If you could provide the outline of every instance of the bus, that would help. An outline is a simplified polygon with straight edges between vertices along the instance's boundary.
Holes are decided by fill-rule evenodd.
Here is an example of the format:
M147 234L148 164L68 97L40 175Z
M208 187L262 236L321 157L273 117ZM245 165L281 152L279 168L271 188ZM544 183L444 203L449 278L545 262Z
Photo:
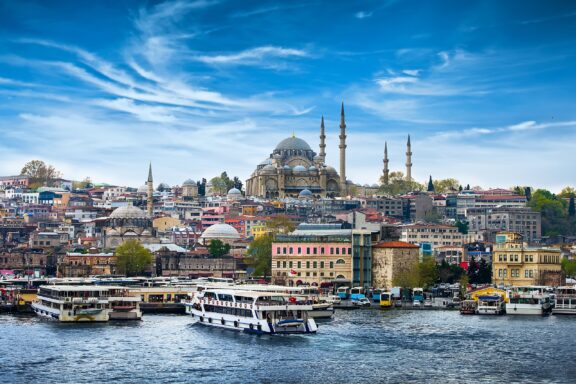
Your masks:
M382 291L380 294L380 300L379 298L380 307L383 308L388 308L392 307L393 303L392 294L393 293L389 292Z
M345 300L349 298L350 294L350 288L346 286L342 286L337 289L337 296L341 298L339 299Z
M364 298L365 298L364 289L363 287L354 287L350 289L350 298L353 300L358 300Z
M424 295L423 288L413 288L412 292L413 296L413 302L415 303L419 303L419 304L424 302Z
M384 290L380 288L374 288L372 291L372 298L373 302L377 303L381 301L380 300L381 294Z

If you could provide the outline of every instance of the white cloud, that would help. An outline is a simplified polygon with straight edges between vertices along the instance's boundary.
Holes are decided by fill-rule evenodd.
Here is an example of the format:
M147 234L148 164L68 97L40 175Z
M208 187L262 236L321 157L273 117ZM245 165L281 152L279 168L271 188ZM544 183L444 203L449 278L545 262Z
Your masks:
M363 19L371 17L373 14L373 12L362 11L358 11L360 12L355 13L355 17L359 19Z
M304 50L271 46L262 46L227 55L202 55L193 57L192 59L208 64L215 65L259 65L266 66L270 65L269 60L276 58L303 57L309 56L308 52Z

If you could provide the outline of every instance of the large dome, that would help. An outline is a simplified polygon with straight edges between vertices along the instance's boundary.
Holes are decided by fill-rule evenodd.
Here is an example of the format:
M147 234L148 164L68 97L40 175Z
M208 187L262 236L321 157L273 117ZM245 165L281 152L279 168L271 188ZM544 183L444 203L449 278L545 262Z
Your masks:
M236 229L230 225L222 223L218 223L210 226L202 233L201 238L206 239L222 239L233 240L240 239L240 235Z
M196 185L196 182L194 180L190 179L187 180L183 182L183 186L190 185Z
M302 139L292 136L294 137L290 137L283 140L276 146L276 150L311 150L310 146Z
M148 218L147 213L140 209L132 205L120 206L122 207L117 208L111 213L110 218L117 219L127 219Z

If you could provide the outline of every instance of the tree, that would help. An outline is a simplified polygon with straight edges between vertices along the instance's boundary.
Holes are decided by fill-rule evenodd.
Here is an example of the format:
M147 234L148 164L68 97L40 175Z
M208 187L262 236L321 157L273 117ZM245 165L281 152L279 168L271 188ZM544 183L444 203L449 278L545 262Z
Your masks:
M478 283L478 280L479 266L474 257L471 257L470 260L467 273L468 279L470 283L474 284Z
M405 177L403 173L399 171L389 173L389 181L387 185L383 185L383 175L380 179L381 184L379 192L388 194L393 195L399 195L407 193L413 191L422 191L426 188L424 185L412 180L408 181Z
M569 277L576 277L576 260L570 260L566 258L562 258L561 262L561 266L562 270L568 278Z
M434 183L433 183L431 175L430 175L428 183L427 191L429 192L433 192L435 191L434 187Z
M61 177L61 173L56 170L52 165L46 165L43 161L39 160L32 160L25 164L21 171L21 175L25 175L30 177L30 187L34 189L39 187L43 185L47 185L51 180Z
M492 281L492 271L491 264L487 263L485 259L481 258L478 264L478 268L477 283L480 284L490 284Z
M222 241L218 239L214 239L210 241L208 248L209 254L210 252L211 257L216 258L220 258L225 255L229 253L231 247L230 244L222 242Z
M246 262L254 268L254 276L271 276L271 260L273 235L269 234L266 234L254 240L248 248Z
M145 272L153 260L153 255L149 250L145 248L136 240L131 239L126 241L117 248L115 253L116 259L116 267L118 272L127 276L135 276L140 275Z
M284 215L277 215L279 216L274 216L269 219L266 223L267 230L268 228L272 234L284 233L288 233L294 231L295 227L294 223L290 219L290 218Z
M93 186L93 184L90 178L91 177L86 177L84 180L80 181L73 181L72 186L73 184L73 189L83 189L92 188Z
M394 274L392 282L393 285L398 287L411 289L420 286L420 266L418 262L408 266L401 269L398 273Z
M470 190L470 184L467 184L465 190Z
M545 236L564 235L571 235L576 233L576 220L573 218L568 216L568 203L562 198L560 198L549 191L541 189L538 189L532 193L532 197L528 203L528 205L533 211L541 212L542 222L542 231Z
M211 185L212 183L212 188L216 193L217 194L222 195L226 193L227 191L227 186L225 180L224 180L220 177L215 177L210 180Z
M576 215L575 198L573 194L569 199L568 214L569 217L573 217Z
M444 179L436 180L434 182L434 189L436 193L445 193L451 191L455 191L459 189L459 182L457 179L451 178L446 178L448 179Z
M433 257L429 256L424 256L419 266L419 283L420 287L425 288L431 286L437 282L438 278L438 272L436 267L436 263Z
M525 187L524 191L524 195L526 196L527 201L530 201L531 199L532 194L531 191L532 191L531 187Z
M568 198L572 196L576 196L576 189L572 188L574 187L567 186L565 187L564 187L558 195L558 197L563 198Z
M457 220L455 224L458 229L459 233L466 234L468 234L469 228L469 224L467 221L463 221Z
M203 177L201 182L199 181L197 182L198 190L198 195L201 196L205 196L206 192L206 184L207 182L205 178L204 179Z
M239 178L235 176L233 179L233 187L239 190L242 190L243 184L242 182Z
M443 218L443 216L433 207L434 208L426 212L424 216L424 220L429 223L435 223L437 224L441 222Z

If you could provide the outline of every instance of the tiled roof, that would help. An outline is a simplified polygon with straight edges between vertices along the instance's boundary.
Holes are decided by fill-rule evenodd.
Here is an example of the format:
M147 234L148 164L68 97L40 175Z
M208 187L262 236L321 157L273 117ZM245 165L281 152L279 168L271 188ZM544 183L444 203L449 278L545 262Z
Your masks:
M413 244L408 243L400 241L384 241L386 242L381 242L373 246L373 248L407 248L418 249L419 247Z

